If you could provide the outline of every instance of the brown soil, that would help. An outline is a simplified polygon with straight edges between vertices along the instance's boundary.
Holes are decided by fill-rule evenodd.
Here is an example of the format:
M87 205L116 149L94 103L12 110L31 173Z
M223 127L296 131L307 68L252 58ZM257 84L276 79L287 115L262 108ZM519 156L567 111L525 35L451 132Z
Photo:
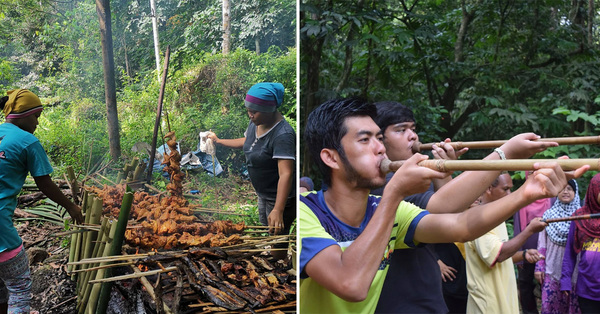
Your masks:
M47 223L43 224L27 222L16 226L22 239L30 261L30 267L32 279L32 297L31 310L41 313L60 314L75 313L76 300L75 289L75 284L66 273L67 262L68 258L68 249L60 246L64 238L53 236L53 234L64 231L63 227Z

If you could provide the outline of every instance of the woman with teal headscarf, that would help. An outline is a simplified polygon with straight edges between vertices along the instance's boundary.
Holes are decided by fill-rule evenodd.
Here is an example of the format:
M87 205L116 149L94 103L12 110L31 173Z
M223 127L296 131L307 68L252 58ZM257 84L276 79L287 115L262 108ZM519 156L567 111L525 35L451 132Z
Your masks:
M273 233L288 233L296 214L295 154L296 150L295 133L293 129L276 109L282 105L284 94L284 86L279 83L264 82L253 85L248 91L244 102L250 121L243 138L233 139L219 139L213 132L209 136L215 144L233 148L243 148L245 155L250 179L258 196L258 203L259 217L261 224L270 226L269 231Z

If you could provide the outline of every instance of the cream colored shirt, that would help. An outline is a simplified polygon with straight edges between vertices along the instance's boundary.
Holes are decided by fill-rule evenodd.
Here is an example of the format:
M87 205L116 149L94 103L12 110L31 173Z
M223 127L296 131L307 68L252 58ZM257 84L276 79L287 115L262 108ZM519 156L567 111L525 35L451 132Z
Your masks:
M465 243L466 257L467 281L467 286L469 294L467 306L467 313L484 313L488 314L501 313L519 313L518 297L514 266L511 258L500 263L496 263L499 254L504 242L508 241L508 236L505 222L493 229L476 240Z

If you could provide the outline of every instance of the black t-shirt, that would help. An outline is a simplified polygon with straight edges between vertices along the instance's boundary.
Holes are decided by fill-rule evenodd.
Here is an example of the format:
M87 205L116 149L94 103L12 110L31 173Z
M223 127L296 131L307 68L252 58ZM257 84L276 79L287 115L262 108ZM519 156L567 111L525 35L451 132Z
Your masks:
M288 159L295 160L296 140L295 132L286 120L281 120L272 128L268 132L257 138L256 135L256 125L251 121L245 133L246 139L243 148L245 155L250 179L255 190L259 196L269 199L275 199L277 194L277 186L279 178L278 167L278 159ZM294 169L292 187L289 196L295 196L296 192L295 171L295 166Z
M436 255L431 244L427 244L414 249L395 249L392 254L389 267L375 313L449 313L443 297L441 274ZM427 207L429 200L434 193L433 183L428 191L407 197L403 200L409 202L423 209ZM383 192L383 188L370 191L374 194ZM389 173L386 178L388 182L394 173Z
M458 298L462 298L466 300L468 295L467 284L466 262L457 246L453 243L442 243L438 244L433 244L436 253L439 259L447 265L456 269L454 280L448 280L442 284L444 294Z

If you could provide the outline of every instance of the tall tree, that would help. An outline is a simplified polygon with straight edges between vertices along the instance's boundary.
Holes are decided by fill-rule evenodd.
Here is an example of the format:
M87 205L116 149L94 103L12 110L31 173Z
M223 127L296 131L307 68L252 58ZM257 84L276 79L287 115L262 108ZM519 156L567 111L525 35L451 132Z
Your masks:
M113 160L117 161L121 155L120 139L116 97L113 48L110 4L110 0L96 0L96 10L99 19L102 49L104 76L105 90L105 101L106 105L110 154Z
M227 55L230 51L231 30L230 17L231 12L230 11L230 5L229 0L222 0L222 23L223 31L222 54Z
M155 0L150 0L151 12L152 22L152 26L154 45L155 59L157 76L159 81L160 81L161 76L160 61L160 49L158 29L157 22L157 13L156 9Z

